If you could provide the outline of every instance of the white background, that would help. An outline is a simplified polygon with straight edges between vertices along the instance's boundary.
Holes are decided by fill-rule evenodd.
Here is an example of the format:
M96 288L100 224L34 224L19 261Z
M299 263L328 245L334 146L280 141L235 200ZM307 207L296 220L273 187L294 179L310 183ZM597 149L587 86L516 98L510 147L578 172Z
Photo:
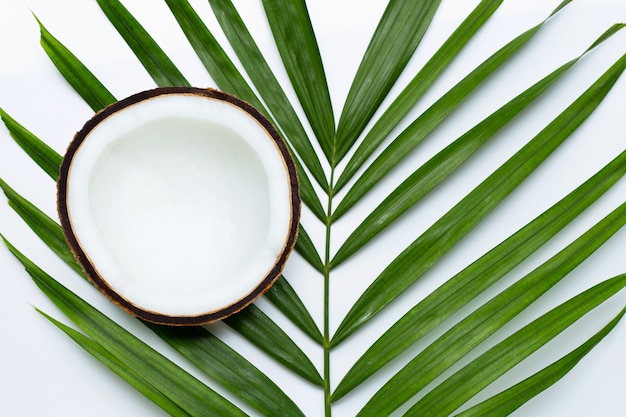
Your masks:
M92 112L58 74L40 47L38 28L32 12L120 98L154 86L93 1L0 0L0 107L61 153ZM156 416L164 413L98 363L34 311L34 306L62 319L55 307L42 294L8 252L0 247L0 332L0 416ZM390 324L421 297L566 194L623 150L626 138L626 80L624 75L592 117L531 177L417 285L375 321L334 352L332 380L335 385L360 353ZM444 186L335 273L331 289L331 326L334 330L362 290L393 257L433 221L561 111L626 51L626 30L581 61L561 82L512 124ZM543 75L582 52L612 23L626 20L626 3L622 0L576 0L551 21L528 46L460 107L417 152L336 226L333 237L334 250L366 214L416 166ZM563 380L516 412L514 416L580 416L609 417L625 415L626 359L626 327L623 322ZM382 1L320 0L308 2L328 75L335 113L339 113L356 67L386 2ZM505 42L545 18L560 1L550 0L507 0L415 109L415 116ZM166 346L102 297L51 254L5 204L0 204L0 232L53 276L170 357L177 358ZM527 321L594 283L626 271L626 229L622 231L521 318ZM123 3L138 17L195 86L213 86L162 2L127 0ZM12 141L4 128L0 128L0 177L50 215L55 216L55 186ZM500 388L553 361L596 332L626 304L623 292L522 366ZM322 416L322 392L290 375L226 329L214 329L272 376L309 416ZM623 179L596 205L511 275L514 279L535 267L624 201L626 183ZM405 84L478 1L446 0L399 85ZM322 279L294 254L285 273L321 326ZM236 2L280 77L284 78L257 2L246 0ZM335 407L336 416L352 416L394 369L389 370ZM322 351L276 314L265 300L258 301L300 343L321 371ZM302 221L321 249L324 231L307 212ZM199 13L215 28L207 1L191 1ZM497 335L498 339L509 333L523 321L518 319Z

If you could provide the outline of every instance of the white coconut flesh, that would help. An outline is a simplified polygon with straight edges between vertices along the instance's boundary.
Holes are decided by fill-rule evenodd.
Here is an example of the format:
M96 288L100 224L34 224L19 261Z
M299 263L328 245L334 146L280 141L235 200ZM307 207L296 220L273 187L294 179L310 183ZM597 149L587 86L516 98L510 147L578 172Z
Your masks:
M67 170L65 203L71 232L103 285L137 309L166 317L197 317L218 312L266 289L262 287L291 244L294 222L294 184L286 165L285 157L266 128L246 111L228 101L195 94L160 94L124 107L108 115L87 133L73 154Z

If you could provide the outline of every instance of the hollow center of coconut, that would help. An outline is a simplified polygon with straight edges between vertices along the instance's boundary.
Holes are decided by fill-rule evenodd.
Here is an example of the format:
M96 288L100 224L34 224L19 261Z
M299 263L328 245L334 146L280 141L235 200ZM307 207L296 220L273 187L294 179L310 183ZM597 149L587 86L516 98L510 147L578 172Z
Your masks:
M114 300L118 296L136 310L158 316L154 321L168 323L169 317L182 318L203 316L202 322L225 316L243 307L267 289L276 278L292 245L294 229L294 183L276 139L262 122L231 101L195 94L159 94L110 112L81 138L68 166L66 202L70 229L88 264L86 269Z

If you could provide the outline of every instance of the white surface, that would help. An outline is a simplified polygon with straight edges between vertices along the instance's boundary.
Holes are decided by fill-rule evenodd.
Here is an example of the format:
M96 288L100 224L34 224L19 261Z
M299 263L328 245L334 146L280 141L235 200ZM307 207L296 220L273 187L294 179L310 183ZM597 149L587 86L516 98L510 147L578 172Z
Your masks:
M154 86L92 1L3 1L0 8L0 107L62 153L73 134L93 113L62 80L38 45L38 30L31 11L120 98ZM32 305L61 317L5 249L0 251L1 278L0 307L3 319L0 349L0 416L161 416L159 410L92 359L34 311ZM623 75L598 110L549 160L435 268L378 319L332 353L334 385L360 353L396 318L419 298L558 200L624 149L625 138L626 80ZM559 84L514 122L456 176L335 273L331 289L331 326L334 330L358 295L387 263L433 221L561 111L625 51L626 33L620 33L577 65ZM586 49L610 24L626 20L626 3L620 0L576 0L551 21L531 43L445 122L410 160L399 167L334 228L333 250L384 195L417 165L533 82ZM614 417L626 413L626 381L626 327L623 322L564 379L516 412L515 417L570 416ZM383 8L385 1L318 0L308 2L329 77L335 113L339 114L350 80ZM505 42L548 16L559 0L508 0L415 108L416 115ZM170 356L176 357L147 331L110 304L49 253L5 204L0 204L0 231L26 254L63 283ZM626 271L626 230L621 231L538 304L522 315L528 320L594 283ZM213 86L178 30L163 2L124 1L196 86ZM0 176L50 215L55 216L55 185L13 144L5 130L0 129ZM220 328L220 335L234 344L283 387L308 416L322 416L322 392L294 377L228 331ZM515 372L518 378L558 358L598 330L625 305L623 292L535 357L536 361ZM516 278L546 259L624 201L626 183L623 179L600 201L512 274ZM445 0L431 29L394 92L395 94L478 1ZM322 279L295 255L284 272L322 326ZM259 12L259 2L238 1L246 20L275 65L276 55ZM380 377L336 405L335 416L352 416L383 381ZM260 304L299 341L321 371L322 353L261 299ZM323 231L306 211L303 223L321 249ZM210 21L208 2L195 0L191 3ZM515 321L498 336L511 332L522 321ZM393 368L379 374L390 376Z
M189 95L164 95L141 102L108 117L89 132L73 157L69 170L67 206L73 231L95 268L112 289L138 308L172 316L199 316L220 310L241 300L258 287L272 269L286 244L291 223L290 186L283 159L273 140L259 123L241 109L224 101Z

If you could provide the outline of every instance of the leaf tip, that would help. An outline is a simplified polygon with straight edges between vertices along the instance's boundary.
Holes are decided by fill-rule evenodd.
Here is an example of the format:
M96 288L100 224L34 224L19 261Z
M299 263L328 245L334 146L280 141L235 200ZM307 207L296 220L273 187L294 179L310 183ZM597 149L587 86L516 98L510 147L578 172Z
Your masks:
M31 10L31 13L33 17L36 21L39 26L40 30L45 30L45 28L42 23L40 19L37 16L34 11Z

